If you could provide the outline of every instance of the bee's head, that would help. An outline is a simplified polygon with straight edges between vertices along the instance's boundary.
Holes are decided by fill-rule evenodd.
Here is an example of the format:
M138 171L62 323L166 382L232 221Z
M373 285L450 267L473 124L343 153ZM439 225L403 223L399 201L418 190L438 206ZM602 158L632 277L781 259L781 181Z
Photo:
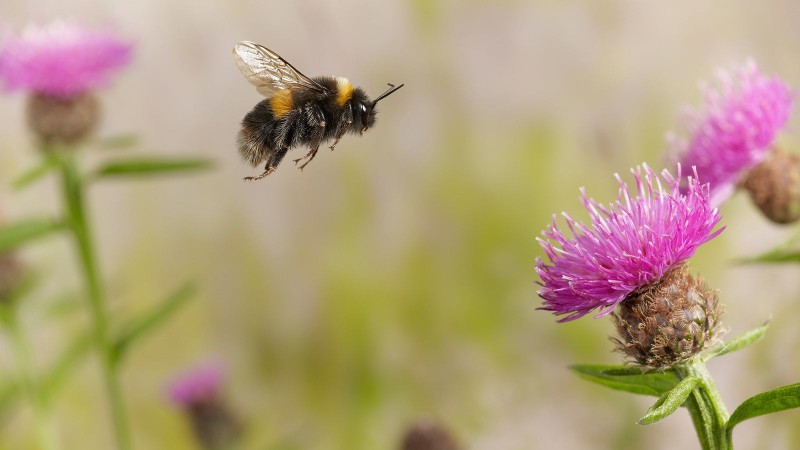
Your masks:
M352 98L353 116L353 122L351 126L351 131L355 132L362 133L372 127L375 123L377 110L376 109L377 102L384 98L403 86L403 85L396 86L389 84L390 88L374 100L370 100L362 89L358 88L354 90Z

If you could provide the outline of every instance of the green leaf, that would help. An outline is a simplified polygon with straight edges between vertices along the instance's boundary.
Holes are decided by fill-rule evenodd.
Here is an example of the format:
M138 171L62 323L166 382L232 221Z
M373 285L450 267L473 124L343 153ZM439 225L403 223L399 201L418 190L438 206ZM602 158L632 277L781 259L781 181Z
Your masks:
M758 394L744 401L732 414L726 426L730 434L735 425L749 419L759 416L789 409L800 407L800 383L796 383L778 388Z
M137 134L121 134L102 138L96 141L96 145L101 149L108 150L119 150L131 148L137 144L139 140Z
M211 161L206 159L190 158L140 157L136 157L120 158L108 161L96 170L94 174L94 178L135 177L161 175L169 174L179 172L185 172L208 169L213 166Z
M766 263L796 263L800 262L800 251L794 249L778 248L754 257L747 258L743 258L737 261L741 264Z
M81 311L86 307L86 300L82 297L83 293L73 292L65 292L65 293L50 303L46 309L45 312L48 317L59 318Z
M115 363L119 362L124 355L134 342L155 329L169 318L189 299L194 295L197 289L193 283L187 283L155 307L140 317L132 321L125 327L115 343L113 352L113 356Z
M613 389L644 395L660 396L674 388L679 382L677 375L670 369L663 371L642 372L639 367L597 365L574 365L569 368L582 378Z
M761 340L764 336L769 326L769 322L766 322L764 325L746 332L727 342L722 342L708 349L703 355L703 361L706 361L712 358L743 349Z
M649 408L645 415L638 422L639 424L646 425L654 423L663 419L670 415L682 405L700 383L701 379L695 376L690 376L682 380L672 389L661 395L654 405Z
M0 252L7 251L27 243L46 236L64 228L63 222L50 219L26 219L0 227Z
M39 165L30 169L13 181L12 186L15 190L20 190L36 182L53 170L59 167L59 162L57 157L53 155L47 155L42 160Z
M77 367L77 363L86 355L94 342L92 333L86 332L76 337L43 376L41 383L41 388L43 392L43 398L51 402L54 396L62 386L64 381L74 368Z

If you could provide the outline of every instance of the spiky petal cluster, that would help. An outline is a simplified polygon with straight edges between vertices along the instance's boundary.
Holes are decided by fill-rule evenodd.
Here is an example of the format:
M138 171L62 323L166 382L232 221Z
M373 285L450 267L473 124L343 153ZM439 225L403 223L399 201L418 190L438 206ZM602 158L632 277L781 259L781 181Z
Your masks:
M746 171L761 162L775 140L777 134L785 125L793 110L794 96L789 87L777 77L768 77L761 72L753 61L749 62L732 73L721 70L717 73L718 84L716 88L706 84L702 88L704 99L703 106L697 109L690 108L686 110L686 131L688 136L683 139L672 133L668 137L676 158L684 167L696 167L699 175L704 182L710 182L712 205L719 205L732 193L739 178Z
M93 30L62 21L56 21L49 24L38 26L30 25L20 35L8 37L0 50L0 75L7 90L24 90L61 98L66 98L106 84L112 72L128 63L131 57L132 45L125 41L109 30Z
M665 169L661 176L667 187L663 187L657 174L647 164L631 170L636 183L636 195L631 197L627 184L616 174L620 187L617 201L606 207L591 199L581 190L582 203L590 215L591 225L580 224L563 212L572 237L568 237L558 229L555 214L552 223L538 240L549 260L549 264L538 258L536 262L536 271L541 279L539 295L545 300L541 309L565 316L560 321L574 320L595 310L599 311L598 317L608 314L632 292L657 281L666 273L692 256L699 246L717 236L724 228L713 230L721 218L718 211L710 205L708 184L701 185L696 175L685 180L686 191L681 190L680 165L676 178Z

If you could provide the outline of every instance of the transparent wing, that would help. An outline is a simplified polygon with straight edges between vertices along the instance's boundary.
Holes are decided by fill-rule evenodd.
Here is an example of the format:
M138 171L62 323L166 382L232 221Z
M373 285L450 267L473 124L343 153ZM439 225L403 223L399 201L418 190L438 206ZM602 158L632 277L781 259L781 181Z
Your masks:
M265 96L270 96L276 92L285 89L291 89L308 88L323 93L328 90L304 75L277 54L263 46L247 41L241 41L234 46L233 51L234 59L239 69L246 79L257 88L258 92Z

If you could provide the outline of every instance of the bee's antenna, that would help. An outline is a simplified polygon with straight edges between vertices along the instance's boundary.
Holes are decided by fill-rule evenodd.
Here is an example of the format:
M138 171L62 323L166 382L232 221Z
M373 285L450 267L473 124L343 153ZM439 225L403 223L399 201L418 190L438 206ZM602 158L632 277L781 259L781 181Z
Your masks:
M396 86L390 83L387 83L389 87L385 92L380 95L372 102L374 106L378 101L388 96L397 90L403 87L405 85L403 84L398 85L400 86Z

